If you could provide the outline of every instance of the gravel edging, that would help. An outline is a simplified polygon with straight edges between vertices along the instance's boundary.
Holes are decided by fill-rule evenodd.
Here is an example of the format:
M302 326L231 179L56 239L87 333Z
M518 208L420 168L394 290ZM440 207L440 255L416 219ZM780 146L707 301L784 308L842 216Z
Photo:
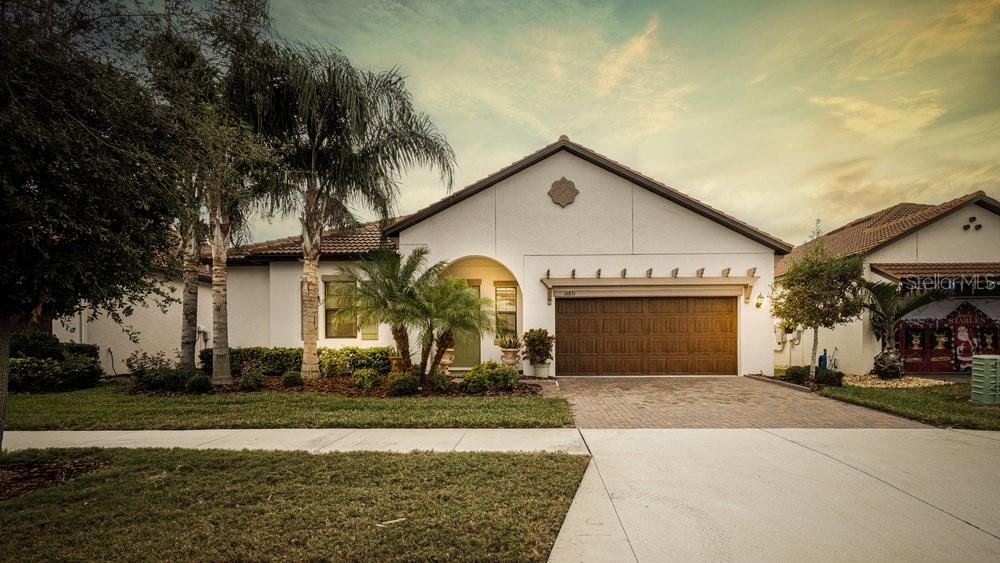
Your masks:
M812 389L806 386L796 384L760 375L752 375L748 374L743 376L745 377L759 381L770 383L805 392L812 393Z

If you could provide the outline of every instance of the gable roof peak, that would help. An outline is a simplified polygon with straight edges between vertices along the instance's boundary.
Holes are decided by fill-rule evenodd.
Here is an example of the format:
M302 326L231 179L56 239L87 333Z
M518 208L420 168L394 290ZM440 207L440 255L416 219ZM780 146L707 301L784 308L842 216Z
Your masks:
M777 254L787 254L793 246L780 239L639 172L596 151L571 140L565 135L561 135L558 140L471 184L414 213L404 220L398 222L386 229L386 235L395 236L404 230L532 166L561 151L565 151L576 157L634 184L774 250Z

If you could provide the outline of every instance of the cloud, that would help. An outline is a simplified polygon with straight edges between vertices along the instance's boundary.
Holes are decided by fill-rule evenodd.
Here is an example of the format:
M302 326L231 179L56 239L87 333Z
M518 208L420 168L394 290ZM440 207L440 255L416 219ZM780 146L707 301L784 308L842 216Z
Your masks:
M598 69L598 81L597 93L599 97L605 95L617 86L633 64L647 57L651 46L655 40L654 35L659 26L659 19L654 15L640 34L632 37L622 46L608 54L601 63Z
M927 92L916 98L895 98L893 105L883 105L850 96L813 96L809 98L810 103L828 109L842 127L883 142L892 143L907 139L914 136L945 113L945 109L929 98L933 98L933 92Z
M970 42L981 35L988 41L996 37L997 26L994 20L994 13L1000 6L1000 0L968 0L957 4L929 19L917 16L888 22L890 29L883 33L876 33L859 45L852 56L851 67L855 68L871 62L879 72L890 73L908 69L918 64L938 57Z

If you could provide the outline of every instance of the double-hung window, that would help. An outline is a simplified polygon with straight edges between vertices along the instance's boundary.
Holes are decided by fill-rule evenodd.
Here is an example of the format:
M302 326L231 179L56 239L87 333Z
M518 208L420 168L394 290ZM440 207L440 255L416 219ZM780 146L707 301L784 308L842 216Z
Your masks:
M512 334L517 335L517 287L514 281L506 282L498 281L494 282L495 292L495 305L498 323L498 335Z
M331 339L338 338L357 338L358 329L356 320L339 318L335 314L344 307L343 300L337 294L337 288L340 284L355 283L351 281L324 281L325 294L324 303L325 327L325 338Z

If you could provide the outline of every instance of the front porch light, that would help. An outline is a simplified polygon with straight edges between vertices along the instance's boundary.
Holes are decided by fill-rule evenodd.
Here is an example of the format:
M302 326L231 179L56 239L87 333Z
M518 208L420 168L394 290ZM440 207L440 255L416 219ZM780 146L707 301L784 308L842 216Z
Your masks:
M755 306L758 310L759 309L763 306L765 298L763 294L764 293L759 293L756 299Z

